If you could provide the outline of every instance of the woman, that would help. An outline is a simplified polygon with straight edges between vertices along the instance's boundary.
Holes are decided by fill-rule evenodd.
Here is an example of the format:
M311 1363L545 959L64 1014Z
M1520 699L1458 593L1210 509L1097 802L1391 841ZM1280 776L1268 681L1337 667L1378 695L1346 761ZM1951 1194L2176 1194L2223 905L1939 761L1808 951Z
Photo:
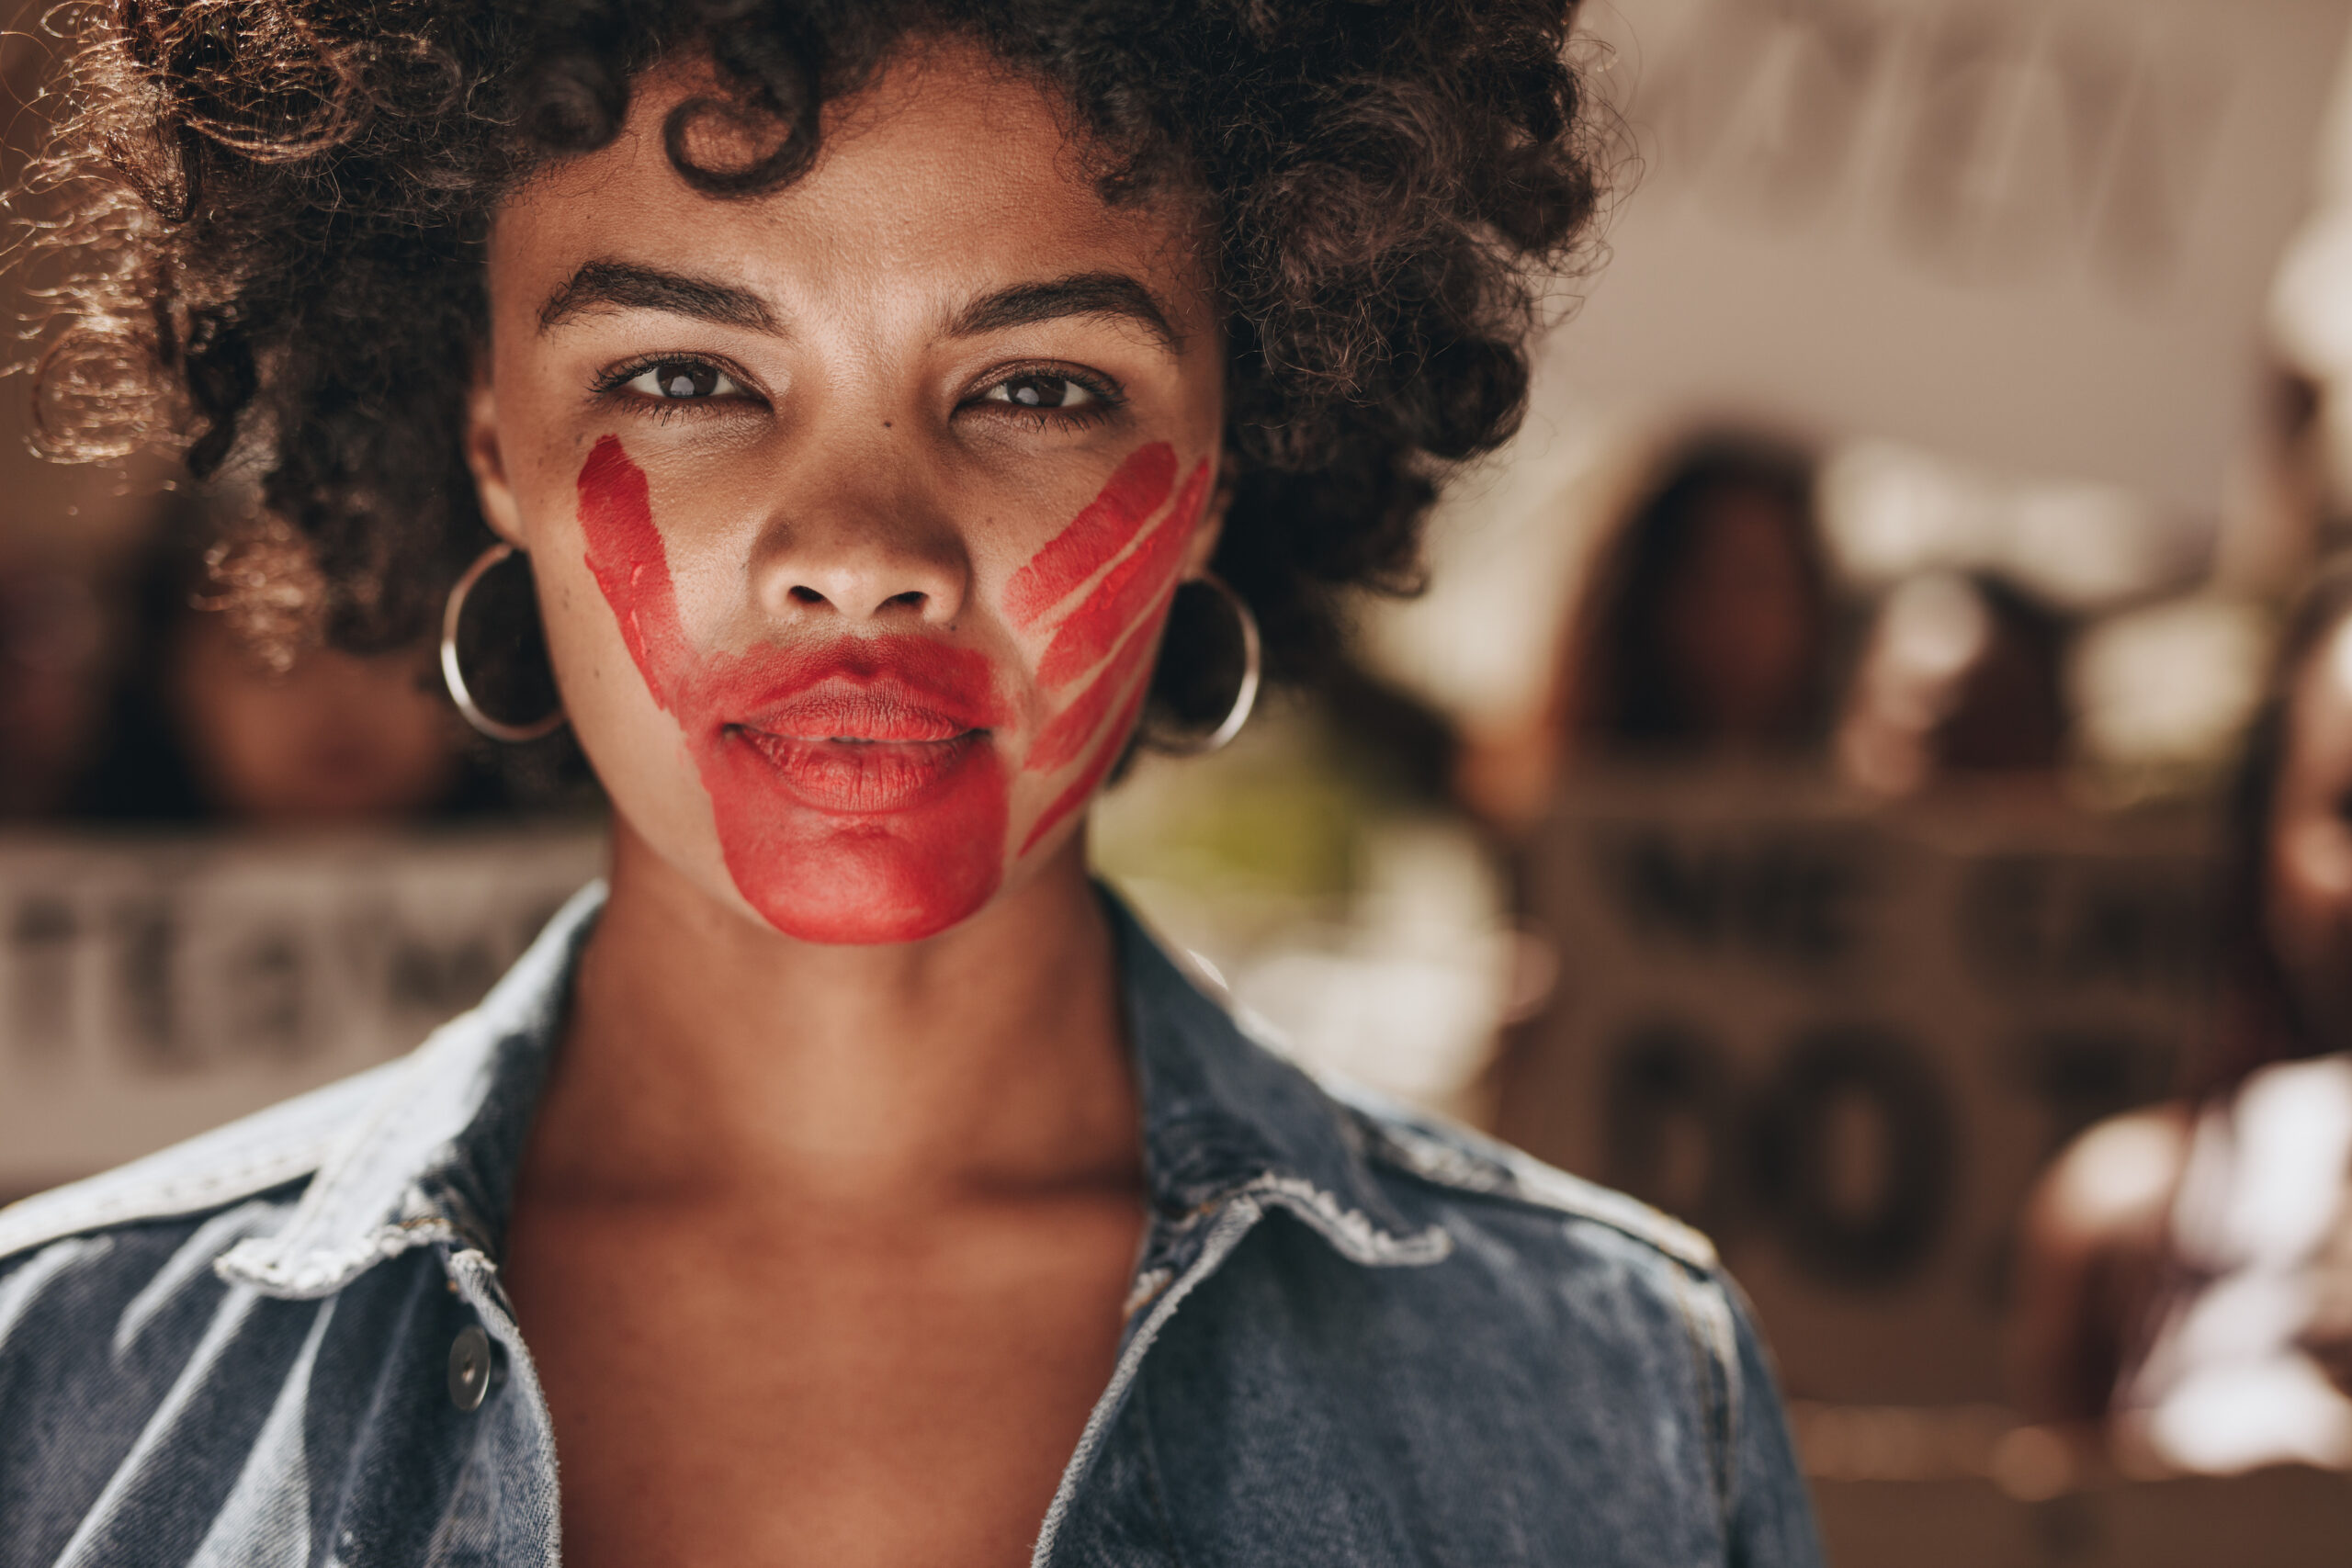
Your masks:
M9 1215L0 1248L0 1562L1812 1562L1810 1525L1759 1349L1705 1243L1653 1215L1466 1136L1340 1102L1257 1048L1085 873L1084 811L1154 691L1176 721L1245 705L1249 682L1202 701L1210 645L1159 639L1178 581L1230 581L1242 615L1194 615L1195 628L1295 658L1327 624L1332 588L1400 576L1430 492L1428 465L1489 446L1523 395L1524 269L1557 261L1592 207L1558 7L842 6L125 7L85 56L87 155L125 170L66 227L115 246L82 284L85 329L49 365L60 427L88 430L155 385L192 409L190 461L253 460L334 582L326 618L347 636L441 608L416 590L481 521L529 564L566 716L614 804L613 863L482 1006L401 1063Z
M100 750L64 801L75 819L113 824L231 824L253 829L351 827L424 820L454 821L511 810L518 802L441 695L428 640L364 652L309 646L228 611L248 605L233 590L257 559L302 558L294 538L239 539L235 549L220 548L220 520L209 509L182 502L163 507L153 521L130 585L131 624Z
M1821 760L1833 704L1838 611L1820 536L1814 456L1775 437L1728 428L1688 433L1651 456L1598 544L1559 639L1559 653L1540 700L1522 719L1474 737L1463 755L1456 784L1466 801L1507 839L1521 839L1552 806L1565 773L1596 763L1645 767L1716 762L1797 767Z
M1814 462L1809 453L1762 437L1724 433L1693 436L1664 461L1654 489L1624 525L1587 595L1568 723L1587 746L1621 753L1804 757L1821 747L1829 713L1834 605L1816 520Z
M2352 1468L2352 565L2341 559L2314 578L2287 627L2239 776L2221 906L2220 1025L2194 1098L2111 1119L2077 1138L2042 1179L2026 1214L2015 1339L2023 1397L2033 1413L2056 1421L2104 1420L2127 1455L2176 1470L2233 1472L2288 1461Z

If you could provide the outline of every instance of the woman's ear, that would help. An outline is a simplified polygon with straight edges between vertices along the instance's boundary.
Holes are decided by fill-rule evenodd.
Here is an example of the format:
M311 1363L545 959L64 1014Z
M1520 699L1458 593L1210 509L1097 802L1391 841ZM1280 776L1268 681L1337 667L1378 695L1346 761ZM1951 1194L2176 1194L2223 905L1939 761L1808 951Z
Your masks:
M494 395L486 367L478 368L468 393L465 446L466 459L475 482L481 512L487 525L500 538L520 549L527 550L515 496L508 480L498 435Z
M1234 492L1229 457L1220 460L1216 486L1187 546L1179 577L1180 581L1193 581L1207 571L1216 550Z

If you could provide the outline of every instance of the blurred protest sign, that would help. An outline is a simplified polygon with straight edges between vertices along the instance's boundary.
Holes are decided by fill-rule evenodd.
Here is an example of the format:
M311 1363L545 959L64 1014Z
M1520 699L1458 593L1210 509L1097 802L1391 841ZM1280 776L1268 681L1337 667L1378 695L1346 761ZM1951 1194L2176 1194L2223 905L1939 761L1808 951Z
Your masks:
M1638 180L1609 233L1611 259L1553 353L1566 389L1577 400L1760 414L1822 432L1902 439L2009 474L2115 483L2165 506L2210 513L2260 412L2263 309L2283 245L2309 200L2313 151L2346 30L2343 0L1619 0L1587 8L1587 26L1607 50L1600 90L1623 112L1639 145Z
M2000 1398L1999 1328L2015 1215L2037 1169L2066 1138L2098 1116L2167 1094L2201 1021L2207 953L2206 870L2197 836L2179 826L2125 828L2045 810L1869 809L1798 784L1733 775L1580 782L1532 845L1526 885L1531 916L1558 942L1563 974L1552 1006L1527 1028L1502 1069L1499 1131L1542 1157L1658 1203L1713 1234L1756 1303L1793 1393L1815 1399L1925 1404Z
M103 1168L409 1050L437 1024L478 1000L563 899L602 868L602 834L571 830L274 840L153 838L0 837L0 1199Z
M1812 1479L1812 1486L1827 1560L1840 1568L2339 1568L2352 1523L2352 1490L2339 1475L2309 1470L2278 1467L2239 1477L2131 1480L2107 1475L2056 1494L2015 1494L1994 1483L1940 1479L1912 1482Z

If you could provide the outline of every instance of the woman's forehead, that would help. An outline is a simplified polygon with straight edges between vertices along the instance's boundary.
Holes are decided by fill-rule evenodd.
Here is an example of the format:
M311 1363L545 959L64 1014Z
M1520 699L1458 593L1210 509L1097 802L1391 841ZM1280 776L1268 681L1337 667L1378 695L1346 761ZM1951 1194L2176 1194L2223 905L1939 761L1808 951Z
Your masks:
M1131 274L1159 301L1181 336L1213 328L1197 203L1171 194L1114 204L1103 198L1096 162L1051 91L966 43L935 43L902 51L863 91L827 106L818 157L800 177L757 196L713 197L692 185L673 164L663 130L673 110L690 99L715 96L709 68L691 62L658 66L637 81L627 122L609 144L547 169L500 207L492 243L493 282L547 294L585 260L617 253L736 278L752 289L819 310L870 290L933 287L950 294L1012 278ZM707 116L684 150L695 164L715 167L768 149L732 144L722 117Z

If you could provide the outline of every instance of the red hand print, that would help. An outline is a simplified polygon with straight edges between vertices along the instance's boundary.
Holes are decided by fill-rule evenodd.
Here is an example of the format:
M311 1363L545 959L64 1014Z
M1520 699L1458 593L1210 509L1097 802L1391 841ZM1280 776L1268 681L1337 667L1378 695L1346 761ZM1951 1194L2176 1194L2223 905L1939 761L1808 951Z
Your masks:
M1006 610L1018 626L1031 626L1125 549L1146 521L1165 503L1176 475L1176 456L1168 443L1155 443L1138 449L1123 463L1095 499L1011 580L1006 595Z
M1174 585L1174 575L1207 499L1208 464L1197 464L1166 517L1110 569L1057 630L1040 664L1040 682L1049 688L1064 684L1101 664L1093 679L1042 732L1024 766L1028 772L1053 772L1076 760L1091 741L1094 755L1085 769L1047 807L1023 841L1024 853L1062 819L1088 799L1117 755L1148 693L1149 662ZM1069 533L1095 525L1097 507L1091 507L1038 558L1052 554ZM1114 476L1114 488L1154 448L1146 448ZM1115 704L1118 716L1106 729L1101 721ZM1126 527L1129 539L1142 525L1140 517ZM1116 554L1104 550L1095 565Z
M820 942L907 941L935 932L976 911L1001 884L1008 786L992 736L1002 721L987 657L918 635L845 636L821 647L760 645L741 653L698 653L684 634L645 474L609 434L597 442L577 480L587 561L656 704L677 717L713 807L726 865L746 901L786 933ZM1198 464L1163 515L1175 470L1173 449L1158 443L1131 454L1097 497L1008 584L1007 608L1018 624L1034 626L1100 574L1057 626L1040 665L1040 683L1055 688L1095 673L1037 736L1026 770L1047 774L1091 756L1023 838L1023 853L1092 795L1137 716L1177 567L1207 499L1208 465Z
M1006 774L991 734L1002 722L987 657L918 635L842 636L820 644L758 645L741 653L697 653L684 635L645 475L609 434L599 440L578 478L579 510L590 569L617 618L624 641L658 705L676 716L711 804L726 865L740 892L764 919L787 934L825 943L910 941L936 932L977 911L1001 883L1008 810Z

